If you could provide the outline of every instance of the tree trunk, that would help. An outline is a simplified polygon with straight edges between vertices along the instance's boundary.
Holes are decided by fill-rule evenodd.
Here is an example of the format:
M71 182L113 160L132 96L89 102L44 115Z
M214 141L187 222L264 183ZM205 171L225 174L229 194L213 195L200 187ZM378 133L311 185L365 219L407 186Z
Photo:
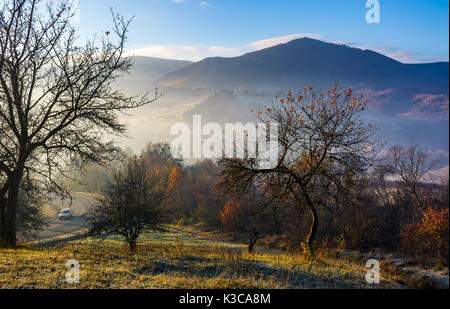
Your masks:
M2 196L0 196L0 247L3 247L3 241L5 237L5 229L6 211L6 198L5 198Z
M318 215L313 203L309 197L310 196L306 195L305 198L309 207L310 207L310 212L312 217L312 221L309 234L307 235L305 243L302 243L303 250L306 255L315 259L314 251L313 246L315 238L318 228L318 222L319 220Z
M5 233L6 207L7 200L6 198L6 194L8 190L9 185L7 181L0 190L0 247L4 246L3 245L3 240L5 237Z
M310 254L314 257L314 255L313 246L318 227L318 215L314 207L311 207L310 211L311 213L312 218L312 222L311 226L310 231L306 239L306 243Z
M136 249L136 240L134 239L130 239L127 241L129 246L130 252L134 253Z
M251 253L253 252L254 246L255 245L258 238L258 232L256 231L252 231L250 234L248 245L248 252Z
M16 218L19 190L22 174L18 173L12 177L9 183L8 196L5 207L6 212L4 218L4 222L3 231L0 242L2 243L2 246L9 248L16 248Z

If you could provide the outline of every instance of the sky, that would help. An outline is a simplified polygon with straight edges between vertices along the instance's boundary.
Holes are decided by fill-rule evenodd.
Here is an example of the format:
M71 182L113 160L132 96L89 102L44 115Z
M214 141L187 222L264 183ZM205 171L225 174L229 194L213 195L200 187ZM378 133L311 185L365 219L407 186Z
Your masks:
M376 7L366 7L367 0L184 0L76 0L79 7L78 26L82 38L107 32L111 26L110 7L126 18L134 17L130 30L127 47L130 54L155 57L198 61L204 58L214 56L232 57L306 36L329 42L340 43L364 49L371 49L403 62L410 63L449 61L449 1L437 0L369 0L379 4L379 23L367 23L366 13Z

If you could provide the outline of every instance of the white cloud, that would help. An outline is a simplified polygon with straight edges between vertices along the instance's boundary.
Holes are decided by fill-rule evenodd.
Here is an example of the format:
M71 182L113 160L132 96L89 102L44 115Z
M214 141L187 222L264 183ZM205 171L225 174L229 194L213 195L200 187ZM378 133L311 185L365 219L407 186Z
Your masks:
M447 61L449 60L444 60L440 57L436 56L437 57L424 57L417 53L412 51L400 49L388 46L374 45L364 45L359 43L351 42L342 42L343 44L358 48L365 50L369 50L377 52L400 62L405 63L425 63L441 61ZM333 42L337 44L339 42Z
M239 55L239 49L216 46L205 47L193 46L150 46L142 48L133 50L128 53L129 54L139 56L145 56L163 58L172 59L187 60L198 61L205 58L209 57L220 56L231 57Z
M320 40L323 39L323 36L319 34L306 33L304 34L295 34L272 38L262 40L253 42L248 44L249 47L256 50L262 49L274 46L280 44L286 43L295 39L307 37Z
M377 52L400 62L405 63L424 63L444 61L448 61L448 56L442 55L426 56L419 53L408 50L404 50L388 46L376 45L366 45L361 43L348 41L333 41L329 43L337 44L341 44L365 50L369 50Z
M184 2L184 0L170 0L173 2L180 3Z
M401 50L393 49L389 51L385 54L385 55L398 61L405 63L426 63L433 62L444 61L443 59L439 57L424 57L422 56L418 53L412 51L406 50Z
M243 54L280 44L285 43L298 38L307 37L318 39L322 39L322 35L316 34L294 34L275 38L271 38L249 43L241 46L235 47L211 46L166 46L158 45L145 47L129 51L128 54L132 55L164 58L173 59L178 59L198 61L208 57L213 57L217 56L226 57L232 57L239 56Z
M252 42L239 46L234 47L214 46L148 46L130 51L128 54L135 55L174 59L178 59L198 61L208 57L213 57L217 56L226 57L232 57L239 56L246 53L259 50L288 42L295 39L307 37L319 40L323 40L324 36L320 34L308 33L294 34L260 40ZM403 50L387 46L373 45L365 45L357 42L339 41L333 41L334 44L342 44L358 48L371 50L377 52L404 63L421 63L441 61L448 61L448 55L446 60L442 60L446 58L436 56L431 58L421 57L420 54L407 50ZM181 2L185 0L173 0L171 1Z
M209 5L208 2L204 1L202 1L199 3L200 7L205 7Z

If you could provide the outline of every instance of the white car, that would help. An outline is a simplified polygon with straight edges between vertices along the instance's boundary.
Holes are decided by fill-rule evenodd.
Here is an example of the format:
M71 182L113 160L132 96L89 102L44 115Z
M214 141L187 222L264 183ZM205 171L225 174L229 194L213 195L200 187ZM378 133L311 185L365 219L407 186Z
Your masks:
M65 209L64 208L58 216L58 219L61 220L67 220L73 217L73 213L72 209L68 208Z

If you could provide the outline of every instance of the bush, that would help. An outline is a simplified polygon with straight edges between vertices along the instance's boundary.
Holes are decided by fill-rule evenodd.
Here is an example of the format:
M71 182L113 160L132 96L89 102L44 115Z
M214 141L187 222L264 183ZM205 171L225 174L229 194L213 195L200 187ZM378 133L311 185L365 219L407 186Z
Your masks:
M129 245L130 251L135 251L137 240L141 233L149 231L163 231L163 224L164 212L161 206L167 195L169 184L169 176L160 170L164 169L154 167L144 156L128 160L122 167L114 171L112 175L112 180L108 181L97 198L98 204L90 211L89 218L89 223L91 224L90 233L92 235L117 233L123 236Z
M448 265L449 251L449 208L440 209L429 207L422 213L422 217L420 223L414 224L415 223L408 224L403 226L401 234L402 249L403 253L420 260L422 262L435 262L434 260Z
M443 241L448 243L449 239L449 209L434 209L430 207L423 214L422 222L418 227L418 235L430 246L438 242Z

